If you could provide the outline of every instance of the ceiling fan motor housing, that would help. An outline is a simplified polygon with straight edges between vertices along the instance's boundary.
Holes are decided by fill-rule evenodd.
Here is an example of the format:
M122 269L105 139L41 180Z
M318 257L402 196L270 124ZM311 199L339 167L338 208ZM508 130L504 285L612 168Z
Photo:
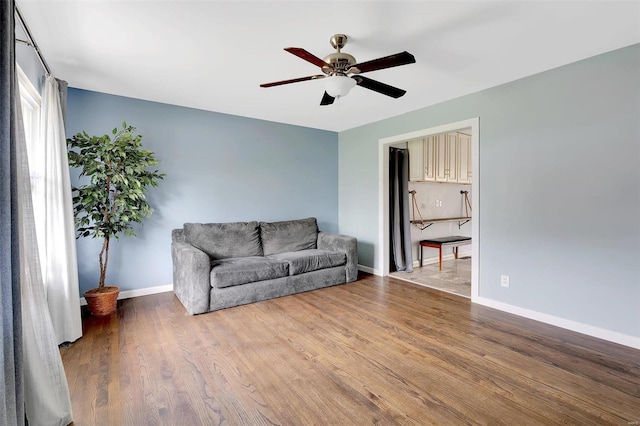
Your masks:
M355 58L351 55L344 53L340 52L336 52L328 55L323 58L323 61L331 65L331 67L327 66L323 66L322 69L323 72L328 75L336 74L346 74L347 70L352 66L356 64Z

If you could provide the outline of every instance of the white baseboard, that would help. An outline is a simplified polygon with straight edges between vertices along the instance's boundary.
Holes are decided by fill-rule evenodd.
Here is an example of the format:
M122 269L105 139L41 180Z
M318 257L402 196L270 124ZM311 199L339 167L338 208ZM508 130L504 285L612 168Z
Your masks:
M172 284L166 285L133 290L121 291L118 296L118 300L126 299L136 297L154 294L166 292L173 291L173 286ZM80 305L83 306L87 305L85 298L81 296L80 301Z
M640 338L582 323L527 309L486 298L480 297L473 299L473 302L489 307L520 316L556 326L583 334L637 349L640 349Z
M378 270L373 269L373 268L358 264L358 270L363 272L371 274L380 276L381 275Z

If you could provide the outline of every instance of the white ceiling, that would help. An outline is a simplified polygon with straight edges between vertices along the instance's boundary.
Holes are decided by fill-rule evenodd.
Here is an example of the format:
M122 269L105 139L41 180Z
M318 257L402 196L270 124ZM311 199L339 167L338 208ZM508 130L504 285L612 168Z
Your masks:
M328 130L341 131L471 93L618 48L640 42L640 1L377 1L185 1L17 0L18 6L53 73L73 87L237 115ZM328 40L333 33L346 33L350 40L343 50L362 62L407 50L416 57L416 64L366 73L367 77L407 90L405 97L395 99L358 87L330 106L318 106L324 90L322 79L269 88L259 88L260 83L318 74L319 68L284 51L284 47L301 47L321 58L333 51Z

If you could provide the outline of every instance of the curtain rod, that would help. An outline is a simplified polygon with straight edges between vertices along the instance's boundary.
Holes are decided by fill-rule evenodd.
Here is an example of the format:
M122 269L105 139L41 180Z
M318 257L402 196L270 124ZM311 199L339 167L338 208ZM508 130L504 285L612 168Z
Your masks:
M23 18L21 13L15 4L15 13L21 26L23 29L27 38L27 40L16 39L16 41L27 45L33 47L41 64L45 70L47 75L51 75L51 71L42 54L38 46L32 36Z

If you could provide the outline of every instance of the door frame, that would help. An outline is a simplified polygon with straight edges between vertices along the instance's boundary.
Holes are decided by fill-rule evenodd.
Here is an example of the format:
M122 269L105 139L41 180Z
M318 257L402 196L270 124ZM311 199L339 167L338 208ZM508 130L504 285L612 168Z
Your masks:
M472 265L471 300L476 301L479 296L479 285L480 233L479 196L480 192L479 123L479 117L460 121L384 138L379 140L379 191L378 234L377 259L375 270L382 276L388 276L390 268L389 249L389 146L413 139L464 129L471 128L472 146L472 186L471 190L472 198Z

